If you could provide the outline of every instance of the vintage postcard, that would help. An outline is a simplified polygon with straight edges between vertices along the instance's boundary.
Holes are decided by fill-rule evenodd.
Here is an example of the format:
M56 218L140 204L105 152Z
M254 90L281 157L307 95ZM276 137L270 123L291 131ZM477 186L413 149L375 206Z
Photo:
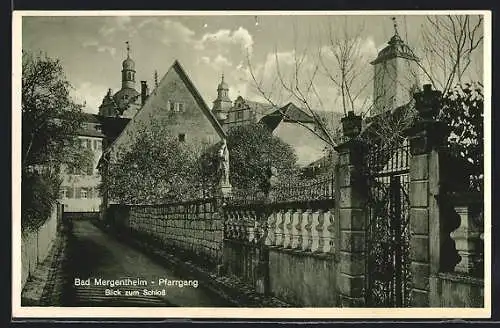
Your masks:
M13 279L12 284L13 318L377 318L488 318L491 314L491 155L487 150L491 141L491 13L486 11L270 11L14 11L13 16L13 186Z

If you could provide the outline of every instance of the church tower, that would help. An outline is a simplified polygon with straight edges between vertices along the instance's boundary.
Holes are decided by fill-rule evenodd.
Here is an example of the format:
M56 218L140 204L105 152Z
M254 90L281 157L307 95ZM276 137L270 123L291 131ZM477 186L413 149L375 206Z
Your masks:
M127 46L127 57L122 63L122 89L128 88L135 89L135 63L130 57L130 46L128 41L126 42Z
M213 103L213 107L212 111L218 120L222 123L227 119L228 112L232 106L232 102L228 95L229 89L227 84L224 80L224 74L222 74L222 78L220 84L218 85L217 92L218 95L216 99Z
M388 42L387 46L379 52L377 58L370 63L374 66L374 88L373 95L374 106L371 112L371 117L390 110L393 110L411 101L413 93L419 88L419 74L418 59L408 45L403 42L398 32L396 19L393 16L394 34Z

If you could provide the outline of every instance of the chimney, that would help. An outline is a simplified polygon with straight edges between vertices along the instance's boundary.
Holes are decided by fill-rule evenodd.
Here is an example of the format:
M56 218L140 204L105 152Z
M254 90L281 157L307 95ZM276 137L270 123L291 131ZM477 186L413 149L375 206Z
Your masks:
M147 83L146 81L141 81L141 104L144 105L149 94Z

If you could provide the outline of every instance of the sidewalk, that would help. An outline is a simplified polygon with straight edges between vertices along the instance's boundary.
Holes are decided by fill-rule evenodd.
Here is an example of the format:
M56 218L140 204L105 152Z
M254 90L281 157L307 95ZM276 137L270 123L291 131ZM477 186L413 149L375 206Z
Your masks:
M236 277L218 276L213 272L207 270L189 261L184 261L153 245L149 242L145 241L130 233L115 230L109 227L105 227L95 221L96 226L113 235L120 241L138 249L161 263L199 280L206 287L221 297L225 299L235 307L290 307L294 306L271 296L265 296L258 293L250 286L249 286Z
M21 293L21 306L62 306L63 298L63 293L64 277L62 273L67 243L67 237L61 231L55 239L47 256L43 262L39 263L33 275L30 276Z

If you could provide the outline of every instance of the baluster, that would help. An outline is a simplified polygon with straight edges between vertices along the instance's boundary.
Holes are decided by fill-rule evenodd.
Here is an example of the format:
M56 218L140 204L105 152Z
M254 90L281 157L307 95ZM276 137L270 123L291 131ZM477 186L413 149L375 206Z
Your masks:
M277 218L275 234L275 245L281 247L283 246L284 234L284 214L283 210L281 210L277 212Z
M322 252L327 253L332 253L334 249L334 245L333 244L334 240L333 237L334 227L333 222L334 224L334 218L333 213L329 210L327 210L324 214L324 221L322 235L323 243L323 247Z
M455 271L474 275L482 270L482 242L483 227L482 225L484 221L480 219L483 214L481 210L470 204L463 205L455 205L455 211L460 217L460 225L457 229L450 233L450 237L455 241L455 247L460 257L460 262L455 267Z
M287 209L284 214L284 236L283 247L288 249L291 245L291 241L292 223L292 211L291 209Z
M226 216L226 217L223 224L223 234L224 232L223 238L226 239L230 239L230 226L231 214L228 213Z
M254 214L252 211L248 211L247 214L246 224L245 225L247 233L247 240L251 243L253 243L255 239L255 219Z
M237 224L238 222L239 214L238 212L234 212L232 216L231 224L231 228L232 234L231 232L232 239L238 239L238 237L239 233Z
M311 232L312 240L311 247L311 251L314 252L318 251L320 244L319 232L318 228L320 225L320 213L317 211L315 211L311 213L312 221Z
M311 230L312 222L312 218L311 213L313 212L309 209L302 213L302 225L301 229L302 233L302 245L300 246L302 250L307 251L311 250L312 239Z
M260 243L262 239L262 235L263 233L261 229L261 225L259 221L259 220L256 219L254 222L254 244L258 244Z
M267 228L265 241L265 245L269 246L273 246L275 245L276 237L275 232L276 228L277 214L275 211L268 216L267 221Z
M237 225L237 239L239 240L243 240L245 237L245 230L244 232L245 226L244 228L245 213L243 212L238 216Z
M300 208L293 213L292 226L292 243L291 247L294 249L301 248L302 242L302 211Z

